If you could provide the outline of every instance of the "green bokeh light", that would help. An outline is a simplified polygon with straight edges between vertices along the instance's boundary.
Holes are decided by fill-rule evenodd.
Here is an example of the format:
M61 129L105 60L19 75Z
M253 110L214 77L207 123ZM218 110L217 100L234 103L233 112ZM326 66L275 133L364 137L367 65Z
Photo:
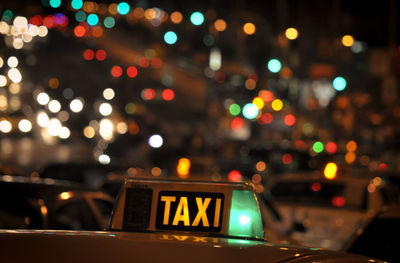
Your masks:
M324 146L322 142L318 141L314 143L313 146L313 151L317 153L321 153L324 149Z
M235 116L239 115L241 111L241 107L237 104L233 103L235 104L231 104L229 108L229 111L231 115Z

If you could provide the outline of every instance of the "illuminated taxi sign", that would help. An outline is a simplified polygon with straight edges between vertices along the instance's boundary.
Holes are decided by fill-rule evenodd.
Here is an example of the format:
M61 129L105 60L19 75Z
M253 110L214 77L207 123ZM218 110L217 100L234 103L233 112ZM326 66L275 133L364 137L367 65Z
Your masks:
M185 181L130 178L125 181L112 215L109 229L117 231L173 231L205 233L217 235L252 238L263 238L264 234L259 205L251 185L247 183L218 183Z
M180 230L195 231L218 232L221 230L222 223L224 195L220 193L189 192L171 191L160 191L158 198L158 202L156 220L156 228L166 230Z

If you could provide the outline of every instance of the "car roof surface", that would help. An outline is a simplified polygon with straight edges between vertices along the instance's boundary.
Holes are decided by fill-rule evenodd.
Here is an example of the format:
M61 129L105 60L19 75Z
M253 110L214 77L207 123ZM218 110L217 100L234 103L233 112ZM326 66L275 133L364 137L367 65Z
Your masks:
M161 262L165 263L172 262L197 262L201 263L224 262L254 262L258 261L269 262L309 262L313 261L336 262L368 262L366 258L342 253L275 244L262 241L255 241L227 238L196 236L185 233L150 233L116 232L66 231L42 230L0 230L0 262L39 262L43 263L50 262L130 262Z

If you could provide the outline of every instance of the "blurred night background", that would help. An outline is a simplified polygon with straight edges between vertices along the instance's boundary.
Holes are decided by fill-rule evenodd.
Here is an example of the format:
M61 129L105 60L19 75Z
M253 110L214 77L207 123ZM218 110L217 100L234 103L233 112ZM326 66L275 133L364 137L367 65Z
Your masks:
M177 176L185 178L192 174L206 174L214 180L228 175L232 181L244 176L260 183L260 177L292 171L323 169L331 161L345 170L356 173L373 172L396 172L400 170L400 102L398 93L400 65L399 5L396 0L373 1L302 1L298 0L244 1L120 1L44 0L30 1L3 1L0 5L0 163L4 174L33 174L54 163L89 164L125 169L135 167L155 176Z

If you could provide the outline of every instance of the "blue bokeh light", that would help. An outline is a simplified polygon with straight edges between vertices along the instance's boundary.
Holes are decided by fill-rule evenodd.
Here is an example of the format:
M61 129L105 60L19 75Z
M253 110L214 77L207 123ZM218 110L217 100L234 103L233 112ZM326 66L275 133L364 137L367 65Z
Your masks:
M81 0L72 0L71 5L72 8L76 10L80 9L80 7L81 9L83 5L83 1Z
M245 118L250 119L250 120L256 118L258 116L259 112L257 106L252 103L247 103L243 108L242 112Z
M275 59L270 59L272 60L269 60L268 64L268 68L271 72L276 73L280 71L281 69L281 64L279 60Z
M99 23L99 19L97 15L95 14L90 14L89 16L88 14L87 21L90 26L94 26L97 25L98 21Z
M333 86L335 90L340 91L344 90L346 86L346 80L342 77L336 77L333 81Z
M204 21L204 15L202 13L198 12L194 12L194 14L193 12L190 18L191 23L197 26L202 24Z
M130 8L129 4L125 2L122 2L118 4L117 9L118 13L122 15L125 15L129 13L130 9Z
M177 37L176 33L172 31L167 31L169 32L166 32L164 36L164 40L166 43L171 45L176 43L177 41Z

